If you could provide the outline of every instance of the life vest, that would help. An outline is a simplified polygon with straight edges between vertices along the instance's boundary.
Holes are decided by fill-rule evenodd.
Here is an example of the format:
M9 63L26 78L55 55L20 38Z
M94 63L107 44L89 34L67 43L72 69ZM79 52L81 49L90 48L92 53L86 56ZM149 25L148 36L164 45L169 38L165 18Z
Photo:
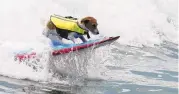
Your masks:
M54 25L58 28L71 31L74 32L76 32L83 35L84 33L85 35L86 31L80 27L78 26L77 21L78 20L74 20L66 18L60 16L52 15L50 18L50 19Z

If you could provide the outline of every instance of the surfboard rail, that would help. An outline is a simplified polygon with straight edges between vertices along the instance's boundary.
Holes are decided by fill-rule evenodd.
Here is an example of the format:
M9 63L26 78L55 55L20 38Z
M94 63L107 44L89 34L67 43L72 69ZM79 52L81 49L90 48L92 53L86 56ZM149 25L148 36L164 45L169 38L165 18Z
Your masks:
M117 40L120 36L116 36L118 37L110 37L107 39L105 39L101 41L88 44L76 46L74 46L71 48L67 48L53 51L52 54L52 55L56 55L63 54L75 51L83 49L88 48L92 46L94 46L105 42L113 40Z

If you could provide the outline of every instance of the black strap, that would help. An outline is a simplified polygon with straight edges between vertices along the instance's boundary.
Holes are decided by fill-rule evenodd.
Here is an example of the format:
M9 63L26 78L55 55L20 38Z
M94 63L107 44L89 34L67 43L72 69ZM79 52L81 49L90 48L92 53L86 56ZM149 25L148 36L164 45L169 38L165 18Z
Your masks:
M86 32L88 40L90 37L89 32Z
M71 16L65 16L65 18L75 20L76 20L78 19Z

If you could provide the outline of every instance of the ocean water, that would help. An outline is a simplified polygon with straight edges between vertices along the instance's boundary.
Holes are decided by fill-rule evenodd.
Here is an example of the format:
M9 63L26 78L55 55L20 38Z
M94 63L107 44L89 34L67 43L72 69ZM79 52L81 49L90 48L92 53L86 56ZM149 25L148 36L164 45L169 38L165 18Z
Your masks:
M78 94L153 94L178 94L178 0L100 0L37 0L2 0L0 4L0 50L0 94ZM60 56L54 57L50 55L51 48L49 46L49 40L42 36L43 29L51 14L56 14L64 16L69 15L76 17L90 16L94 16L97 20L99 24L100 36L122 36L115 42L105 46L94 49L92 48ZM19 51L24 50L29 50L29 48L35 50L38 55L38 62L31 61L27 62L22 62L14 61L14 54ZM96 38L98 36L92 36L92 38Z

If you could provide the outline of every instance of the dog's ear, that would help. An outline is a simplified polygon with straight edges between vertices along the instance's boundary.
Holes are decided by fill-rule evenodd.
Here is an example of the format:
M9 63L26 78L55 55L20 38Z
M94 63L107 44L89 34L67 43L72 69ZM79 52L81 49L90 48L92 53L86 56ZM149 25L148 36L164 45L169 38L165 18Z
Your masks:
M89 19L84 19L80 22L86 24L89 22Z
M97 24L97 20L93 17L88 16L86 17L81 20L81 24L82 23L86 24L90 22L92 23Z

